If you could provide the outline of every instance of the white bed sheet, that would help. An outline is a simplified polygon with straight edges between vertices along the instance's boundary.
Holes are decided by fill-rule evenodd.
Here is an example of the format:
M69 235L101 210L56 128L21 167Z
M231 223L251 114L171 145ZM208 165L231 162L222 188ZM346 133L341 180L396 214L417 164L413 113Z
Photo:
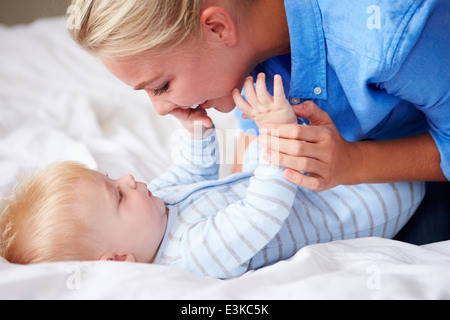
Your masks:
M65 30L65 18L40 20L28 26L0 27L0 195L4 194L21 174L56 161L76 160L116 178L131 172L139 181L150 181L170 165L172 149L180 126L174 118L155 115L147 95L136 92L121 83L106 71L103 66L77 47L71 40ZM291 259L232 280L221 281L216 279L194 276L183 270L151 265L107 262L81 262L18 266L2 261L0 265L0 299L295 299L370 299L374 298L397 299L450 299L450 241L420 247L386 239L366 238L315 245L303 249ZM221 140L224 153L222 175L229 173L237 132L225 129L238 127L232 114L225 115L212 112L216 126L226 139Z

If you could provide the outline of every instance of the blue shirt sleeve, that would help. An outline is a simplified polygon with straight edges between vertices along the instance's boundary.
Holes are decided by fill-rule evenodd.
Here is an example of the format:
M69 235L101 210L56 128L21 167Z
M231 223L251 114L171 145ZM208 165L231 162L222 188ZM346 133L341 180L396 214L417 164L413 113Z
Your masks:
M450 2L442 0L437 3L425 27L416 44L400 67L398 72L389 79L381 84L381 88L385 89L390 94L412 103L424 114L430 127L429 132L435 141L441 155L441 167L446 177L450 180L450 32Z

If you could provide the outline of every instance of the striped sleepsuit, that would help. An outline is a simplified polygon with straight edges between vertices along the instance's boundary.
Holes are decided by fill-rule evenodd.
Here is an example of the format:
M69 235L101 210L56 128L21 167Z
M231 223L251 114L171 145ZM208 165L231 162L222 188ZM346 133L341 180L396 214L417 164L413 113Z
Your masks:
M424 183L412 182L385 184L368 184L352 186L340 186L320 193L299 187L284 178L282 169L258 159L257 164L244 172L219 179L219 151L216 135L213 133L203 140L192 140L187 137L182 137L174 164L168 171L148 185L149 190L164 201L169 211L167 229L154 263L184 268L195 274L223 278L231 278L293 256L301 248L308 245L336 240L370 236L392 238L408 220L422 200L424 192Z

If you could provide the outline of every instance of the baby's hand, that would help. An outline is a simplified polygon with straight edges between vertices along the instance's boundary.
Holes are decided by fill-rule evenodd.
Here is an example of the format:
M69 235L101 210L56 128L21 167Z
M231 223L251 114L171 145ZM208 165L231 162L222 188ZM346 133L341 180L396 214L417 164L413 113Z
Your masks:
M211 119L203 108L198 107L194 109L184 109L178 108L171 111L170 114L178 119L184 128L190 136L194 139L202 139L205 133L209 128L213 128L213 123Z
M265 74L262 73L258 75L256 83L256 91L253 82L253 78L249 76L246 80L244 86L247 102L244 99L237 88L233 92L233 98L237 106L244 114L245 118L253 120L260 127L267 123L286 124L297 124L297 117L291 105L285 96L281 76L277 75L274 78L274 95L273 97L267 92Z

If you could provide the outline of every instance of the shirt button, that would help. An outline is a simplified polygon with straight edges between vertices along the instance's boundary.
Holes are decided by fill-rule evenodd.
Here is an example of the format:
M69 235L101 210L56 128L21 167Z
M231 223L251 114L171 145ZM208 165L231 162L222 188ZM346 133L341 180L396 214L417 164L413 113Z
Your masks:
M322 93L322 89L320 87L316 87L315 89L314 87L314 92L316 95L320 95Z
M299 99L301 98L291 98L291 102L294 106L295 105L299 104L301 100Z

